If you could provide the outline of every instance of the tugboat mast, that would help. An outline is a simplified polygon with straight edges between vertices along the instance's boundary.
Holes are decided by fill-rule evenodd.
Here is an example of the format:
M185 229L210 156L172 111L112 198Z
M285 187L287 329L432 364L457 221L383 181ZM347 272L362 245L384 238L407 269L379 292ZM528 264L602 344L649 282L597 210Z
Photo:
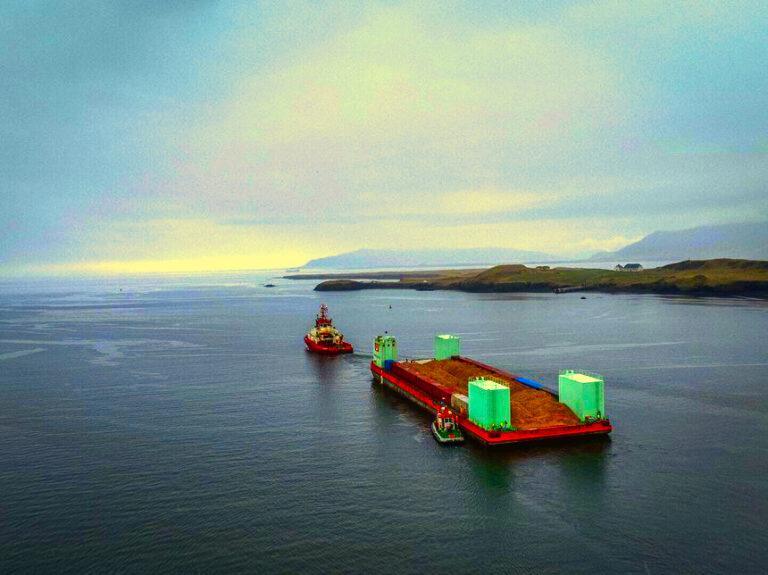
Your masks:
M319 313L317 314L316 321L316 327L318 327L332 324L332 321L330 317L328 317L328 306L325 304L321 304Z

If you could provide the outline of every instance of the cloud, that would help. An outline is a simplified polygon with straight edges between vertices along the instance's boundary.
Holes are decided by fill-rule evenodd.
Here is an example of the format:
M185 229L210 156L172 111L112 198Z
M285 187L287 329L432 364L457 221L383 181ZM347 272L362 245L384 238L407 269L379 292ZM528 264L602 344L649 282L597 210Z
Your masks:
M134 191L134 184L143 174L160 169L164 152L158 139L158 119L176 109L176 96L192 88L206 59L216 55L209 42L219 28L208 3L131 3L87 0L83 2L3 2L0 7L0 132L3 141L0 147L0 260L26 261L65 258L69 249L78 245L93 206L117 203Z
M577 3L326 3L176 2L7 3L1 7L0 65L7 72L0 80L0 96L9 104L0 110L2 194L0 258L17 262L133 262L133 269L149 269L155 259L167 266L270 266L281 257L290 263L363 245L461 247L497 245L542 250L613 249L619 238L633 238L660 228L748 219L768 209L765 192L768 65L768 10L760 2L622 2L601 0ZM584 229L580 238L562 233L565 227Z
M454 201L462 189L508 187L509 183L525 185L546 169L558 165L566 155L588 160L595 155L591 142L598 134L603 140L624 121L618 106L624 98L613 71L595 54L548 26L503 30L474 30L448 18L409 7L380 10L358 28L326 42L301 57L243 79L231 95L201 124L193 126L179 171L178 193L207 198L213 211L242 210L255 220L288 208L316 212L325 204L339 203L353 213L366 213L371 206L401 200L398 212L409 212L407 202L440 206Z

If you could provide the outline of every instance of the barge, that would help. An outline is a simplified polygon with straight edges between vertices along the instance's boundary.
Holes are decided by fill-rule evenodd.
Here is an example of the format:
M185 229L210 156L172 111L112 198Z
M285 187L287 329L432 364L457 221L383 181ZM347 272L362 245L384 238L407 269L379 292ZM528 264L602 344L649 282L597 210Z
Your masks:
M375 382L398 393L422 408L436 414L447 405L453 410L457 424L466 435L487 445L505 445L539 440L573 438L608 434L613 430L610 421L605 415L603 379L595 374L571 370L561 371L557 393L534 381L460 355L460 338L448 335L438 335L435 339L435 358L398 361L396 339L389 334L375 338L371 370Z

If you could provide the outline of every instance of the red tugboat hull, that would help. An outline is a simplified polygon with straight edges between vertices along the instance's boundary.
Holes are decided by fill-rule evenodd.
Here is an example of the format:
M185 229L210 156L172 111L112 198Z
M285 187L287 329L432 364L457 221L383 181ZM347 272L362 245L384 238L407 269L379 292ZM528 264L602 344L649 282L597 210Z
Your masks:
M605 419L577 425L558 426L509 431L491 431L478 426L463 416L458 416L457 421L461 429L470 436L487 445L505 445L540 440L570 438L608 434L613 430L609 420ZM371 361L371 370L377 382L395 391L430 412L437 412L445 398L450 396L450 391L442 388L438 382L425 378L399 367L397 362L393 362L389 370L382 369ZM477 365L485 365L463 357L458 360ZM515 376L493 368L496 373L514 378Z
M304 341L309 351L315 353L326 355L336 355L353 352L353 346L347 342L343 342L339 345L326 345L313 341L308 336L304 336Z

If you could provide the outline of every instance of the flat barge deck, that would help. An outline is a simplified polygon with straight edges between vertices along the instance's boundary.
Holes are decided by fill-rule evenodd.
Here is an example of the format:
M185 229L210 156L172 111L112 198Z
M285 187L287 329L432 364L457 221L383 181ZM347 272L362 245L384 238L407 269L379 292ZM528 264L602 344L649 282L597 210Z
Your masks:
M571 438L607 434L613 430L608 418L589 418L585 421L580 420L570 408L559 401L558 394L541 386L537 383L463 356L455 356L444 359L400 361L390 360L380 367L375 360L370 365L376 382L395 391L426 410L434 413L443 405L450 404L453 394L467 394L468 379L476 377L492 379L510 388L511 419L510 426L514 429L487 429L470 420L466 411L457 412L458 424L469 436L487 445L501 445L549 439Z

